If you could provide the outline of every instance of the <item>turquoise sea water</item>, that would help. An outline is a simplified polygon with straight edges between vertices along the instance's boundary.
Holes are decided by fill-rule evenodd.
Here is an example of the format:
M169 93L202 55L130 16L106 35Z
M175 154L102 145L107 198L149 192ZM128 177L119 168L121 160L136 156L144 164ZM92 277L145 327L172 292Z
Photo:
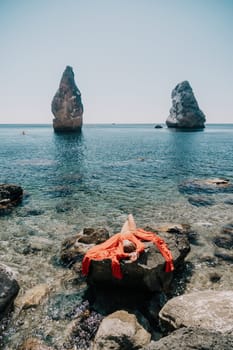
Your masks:
M21 286L21 295L27 289L39 283L47 283L52 285L54 290L62 291L66 290L65 284L60 281L67 280L68 272L55 266L54 257L59 256L60 245L64 238L74 234L86 227L106 227L112 233L119 231L129 213L133 213L138 226L154 225L162 222L187 223L198 233L198 246L193 245L188 260L193 264L193 273L187 286L187 291L210 288L220 289L233 287L232 266L225 262L213 267L201 262L201 258L214 256L215 248L211 238L219 231L223 225L233 220L232 205L226 203L226 199L233 202L233 193L212 194L213 205L202 207L193 206L188 200L188 195L180 193L178 187L184 180L221 177L233 181L233 125L207 125L203 131L192 132L171 130L166 128L155 129L153 125L119 125L84 125L81 135L56 135L51 125L0 125L0 183L14 183L23 186L25 195L22 205L18 206L9 216L0 217L0 261L11 267L16 273ZM46 311L42 308L33 313L25 314L24 325L13 331L10 337L12 344L16 344L27 333L33 335L41 333L45 319L58 343L61 330L65 326L62 322L58 324L48 320ZM42 238L42 249L37 254L25 254L25 247ZM214 271L222 274L221 283L214 285L209 282L208 275Z

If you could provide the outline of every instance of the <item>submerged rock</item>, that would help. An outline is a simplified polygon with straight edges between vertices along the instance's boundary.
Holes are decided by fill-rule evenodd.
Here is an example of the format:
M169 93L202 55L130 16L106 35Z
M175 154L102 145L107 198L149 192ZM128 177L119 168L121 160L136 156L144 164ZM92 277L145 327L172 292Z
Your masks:
M168 349L177 350L192 350L194 349L229 350L233 349L233 334L223 334L219 332L211 332L207 330L199 328L182 328L173 332L169 335L160 339L159 341L152 341L149 345L142 348L141 350L170 350Z
M120 310L106 317L102 321L95 337L94 343L93 350L112 349L112 350L131 349L138 349L145 345L149 344L151 337L150 333L148 332L139 324L135 315L123 310Z
M160 311L159 315L161 322L166 329L177 329L183 327L197 327L214 332L228 333L233 332L233 325L232 321L233 317L233 291L217 291L207 290L205 291L195 292L176 297L168 301Z
M47 346L40 341L39 339L35 338L29 338L22 343L17 349L18 350L53 350L52 348Z
M70 132L81 131L83 120L83 105L81 99L81 94L78 88L75 83L73 70L71 66L67 66L62 76L60 83L59 88L54 97L52 101L52 112L55 117L53 121L53 127L55 132Z
M23 197L23 190L20 186L11 184L0 184L0 215L2 215L6 214L10 212L12 208L21 202Z
M0 264L0 321L3 317L13 305L14 300L16 297L19 291L19 287L18 283L15 278L13 271L8 267L6 265Z
M15 302L16 306L20 308L21 309L26 309L31 307L35 307L39 305L42 301L48 294L50 290L49 286L46 284L39 284L30 289L26 291L24 295L17 298Z
M233 193L233 184L227 179L218 178L215 178L211 179L193 179L185 181L178 186L179 191L182 193L188 194L203 193Z
M172 97L172 107L170 110L170 114L166 121L167 126L173 128L201 129L205 127L204 122L205 124L205 116L199 107L190 85L188 81L184 81L180 83L173 89L171 97Z

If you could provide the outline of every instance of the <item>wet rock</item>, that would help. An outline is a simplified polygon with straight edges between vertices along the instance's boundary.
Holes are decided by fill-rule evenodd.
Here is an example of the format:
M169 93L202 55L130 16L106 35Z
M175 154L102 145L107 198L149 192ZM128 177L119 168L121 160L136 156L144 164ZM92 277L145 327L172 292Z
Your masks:
M184 81L180 83L173 89L171 97L172 97L172 107L170 110L170 114L167 119L166 123L168 127L173 128L201 129L205 127L205 115L200 109L197 102L190 85L188 81Z
M228 205L233 205L233 198L229 198L225 200L224 203Z
M52 348L47 346L40 341L39 339L35 338L28 338L25 342L16 349L19 350L53 350Z
M233 249L233 223L230 223L222 227L222 229L220 235L214 237L213 240L214 244L218 247L223 248L229 250Z
M90 285L103 285L107 286L112 285L120 287L134 288L152 291L167 291L171 283L173 276L173 272L165 272L165 260L156 246L150 242L144 242L145 248L144 252L142 252L136 261L132 262L128 260L121 260L120 264L123 277L121 280L117 279L112 276L111 264L111 260L107 259L98 261L96 260L91 261L91 264L87 280ZM187 234L182 232L177 226L172 227L172 224L170 228L164 226L162 232L162 225L159 230L153 230L147 227L145 230L155 232L159 231L159 235L167 244L172 254L175 268L182 266L185 258L190 250L190 247ZM166 231L167 228L170 232Z
M102 243L109 238L109 232L105 229L84 228L82 233L76 235L68 238L63 241L61 248L61 259L64 264L68 264L69 266L73 265L76 261L81 261L89 248L94 245Z
M233 325L232 321L233 317L233 291L217 291L207 290L205 291L195 292L176 297L168 301L161 310L159 314L162 325L167 329L177 329L183 327L198 327L209 331L222 333L233 332Z
M63 345L66 349L70 349L72 346L72 349L82 349L84 350L93 349L91 345L93 342L95 336L103 317L99 314L92 310L90 308L88 301L85 301L74 310L73 320L68 326L65 333L65 342Z
M75 313L75 309L79 307L78 306L82 304L83 300L84 290L77 293L63 294L61 293L53 295L49 300L48 305L48 316L52 319L54 320L67 319L71 318L74 313Z
M215 201L211 198L200 196L193 196L188 198L189 203L193 205L198 207L207 206L211 206L215 204Z
M169 335L160 339L159 341L152 341L149 345L142 348L141 350L170 350L168 349L177 350L191 350L195 349L224 350L231 350L233 347L233 334L223 334L219 332L211 332L207 330L199 328L182 328L173 332Z
M52 112L55 118L53 120L53 127L55 132L70 132L81 131L83 120L83 105L81 99L81 94L78 88L75 83L73 70L71 66L67 66L62 76L60 83L59 88L54 97L52 101Z
M20 186L11 184L0 184L0 216L6 214L7 214L11 211L13 207L17 205L22 201L23 195L23 190Z
M93 350L101 350L105 349L120 350L125 349L130 350L137 349L149 343L152 336L139 324L135 315L127 312L123 310L120 310L106 317L102 321L95 337L94 343Z
M228 180L226 179L216 178L214 179L193 179L185 181L178 186L179 191L182 193L188 194L203 193L224 193L233 192L233 184Z
M15 305L21 309L26 309L31 307L35 307L39 305L45 298L48 294L50 290L49 286L46 284L40 284L26 291L25 294L17 298L15 302Z
M28 247L29 251L29 252L34 253L34 252L43 251L50 251L54 245L54 242L51 240L44 237L34 236L29 239Z
M12 270L8 267L6 265L0 264L0 320L3 318L6 313L10 310L19 291L19 287L18 283L15 278L15 276Z
M163 128L163 126L159 124L156 124L154 128L159 129Z

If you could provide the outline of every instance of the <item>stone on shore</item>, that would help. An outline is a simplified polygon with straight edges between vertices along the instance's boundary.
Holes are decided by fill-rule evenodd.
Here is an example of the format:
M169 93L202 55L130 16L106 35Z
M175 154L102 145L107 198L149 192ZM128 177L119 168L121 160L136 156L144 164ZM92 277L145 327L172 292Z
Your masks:
M199 328L182 328L173 332L169 335L160 339L159 341L153 341L148 345L142 348L141 350L170 350L168 349L177 350L191 350L195 349L224 350L229 350L233 349L233 334L223 334L219 332L211 332L207 330Z
M53 127L55 132L80 132L82 127L83 121L83 106L81 98L81 94L76 84L74 79L74 75L72 67L67 66L62 76L60 83L59 88L54 97L52 101L52 112L55 118L53 120Z
M6 214L10 212L14 206L18 205L22 200L23 196L23 190L20 186L12 184L0 184L0 215L2 215Z
M0 320L3 318L6 313L10 310L19 291L19 287L18 283L15 278L15 276L12 270L8 267L6 265L0 264Z
M148 332L139 324L135 315L123 310L115 312L104 318L100 325L95 337L93 349L94 350L113 349L111 350L132 349L138 349L150 343L151 337L150 333Z
M207 290L205 291L195 292L176 297L168 301L161 310L159 314L160 320L162 325L169 330L176 329L183 327L196 327L208 330L208 331L224 333L233 333L233 291L217 291Z
M30 289L27 290L24 295L21 296L16 299L15 304L15 305L21 309L26 309L31 307L35 307L39 305L44 299L48 294L50 290L49 286L46 284L39 284Z
M201 129L205 127L205 115L200 109L191 87L188 81L184 81L180 83L173 89L171 97L172 97L172 107L170 110L170 114L166 121L167 126L171 128L190 129Z

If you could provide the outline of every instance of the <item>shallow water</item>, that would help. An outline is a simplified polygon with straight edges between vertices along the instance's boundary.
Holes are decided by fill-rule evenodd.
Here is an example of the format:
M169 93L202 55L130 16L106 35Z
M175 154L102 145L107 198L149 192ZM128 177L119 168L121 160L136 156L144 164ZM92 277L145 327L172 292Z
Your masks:
M225 203L226 199L233 199L233 193L218 193L209 195L214 202L212 206L196 207L188 202L189 195L180 193L177 186L186 179L222 177L233 181L233 125L208 125L204 131L192 132L178 132L164 128L155 130L153 125L88 125L83 127L82 135L56 135L50 126L0 126L0 162L1 166L0 183L15 183L21 185L25 192L23 203L8 216L0 217L0 261L9 266L16 272L21 295L29 288L40 283L47 283L52 287L48 300L35 309L16 310L6 333L6 342L5 349L16 349L26 336L35 335L59 347L64 338L64 330L70 321L65 317L57 319L51 316L56 310L68 312L71 305L62 298L59 305L59 295L70 295L78 303L83 290L83 284L77 284L75 274L57 264L61 243L65 237L75 234L85 227L105 227L112 233L119 232L129 212L133 214L139 227L166 222L190 224L197 237L187 258L187 263L191 270L186 286L181 287L186 291L209 289L233 289L232 263L215 257L216 248L212 238L219 233L223 225L233 221L232 205ZM41 250L27 251L28 247L40 244ZM217 272L221 277L217 282L210 277Z

